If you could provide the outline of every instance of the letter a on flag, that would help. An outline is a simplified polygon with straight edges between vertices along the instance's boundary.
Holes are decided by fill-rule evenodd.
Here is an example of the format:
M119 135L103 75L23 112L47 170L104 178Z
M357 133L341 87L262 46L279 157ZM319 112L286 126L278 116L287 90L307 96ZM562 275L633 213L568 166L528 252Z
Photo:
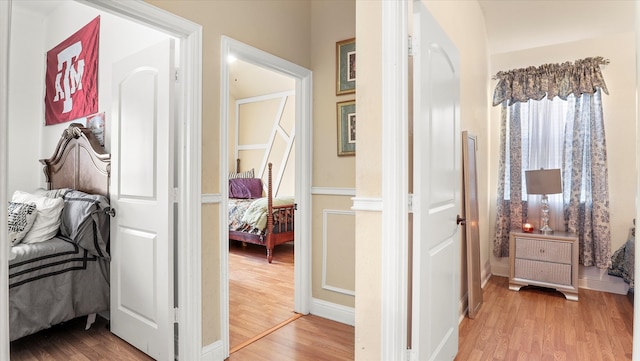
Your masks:
M100 16L93 20L54 48L47 52L46 63L47 61L45 80L46 91L45 96L45 125L57 124L77 119L98 112L98 60Z

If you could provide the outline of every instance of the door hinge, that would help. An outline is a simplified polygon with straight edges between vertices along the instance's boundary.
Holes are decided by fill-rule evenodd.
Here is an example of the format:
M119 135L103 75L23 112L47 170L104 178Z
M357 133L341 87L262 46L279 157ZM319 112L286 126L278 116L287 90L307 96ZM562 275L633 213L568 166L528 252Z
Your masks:
M175 81L178 82L179 80L179 73L178 69L175 69Z
M174 308L174 323L179 323L179 310L178 308Z
M409 195L408 193L408 212L411 213L413 212L413 205L414 195L410 193Z
M173 192L172 196L173 200L172 199L173 203L178 203L179 199L179 192L178 188L173 188Z
M412 36L408 36L408 56L413 56L413 40Z

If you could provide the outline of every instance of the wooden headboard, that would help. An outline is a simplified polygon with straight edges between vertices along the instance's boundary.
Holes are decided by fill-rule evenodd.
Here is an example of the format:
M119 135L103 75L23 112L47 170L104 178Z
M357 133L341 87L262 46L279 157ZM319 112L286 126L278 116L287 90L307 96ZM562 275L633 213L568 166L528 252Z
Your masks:
M47 184L47 189L70 188L92 194L99 194L109 197L110 168L110 154L106 152L92 132L80 124L72 123L63 132L52 157L47 159L41 159L40 163L44 165L43 169Z

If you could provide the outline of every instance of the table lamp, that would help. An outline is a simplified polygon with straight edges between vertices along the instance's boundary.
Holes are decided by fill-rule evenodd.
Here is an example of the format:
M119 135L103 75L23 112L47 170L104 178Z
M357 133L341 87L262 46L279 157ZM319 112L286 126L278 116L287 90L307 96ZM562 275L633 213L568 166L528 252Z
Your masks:
M529 170L525 171L527 194L538 194L542 195L541 202L542 206L541 213L542 226L539 228L539 232L545 234L552 234L553 230L548 226L549 218L548 195L553 194L562 193L562 182L560 169L542 169L538 170Z

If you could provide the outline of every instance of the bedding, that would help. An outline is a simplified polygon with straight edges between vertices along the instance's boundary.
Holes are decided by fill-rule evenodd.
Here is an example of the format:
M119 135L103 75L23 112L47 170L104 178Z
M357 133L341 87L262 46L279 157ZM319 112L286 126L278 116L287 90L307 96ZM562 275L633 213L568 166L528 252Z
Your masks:
M257 235L262 235L265 231L267 220L267 211L268 209L267 198L251 199L235 199L229 198L229 230L244 232ZM289 205L294 203L294 197L278 197L273 199L273 206ZM277 217L278 213L274 211L274 217Z
M607 273L611 275L623 278L624 281L629 284L629 291L634 293L634 280L635 244L635 219L634 224L629 233L629 236L624 245L614 252L611 259L612 264Z
M57 198L51 198L21 191L14 191L11 201L23 203L34 203L36 206L37 214L34 223L21 241L23 243L33 243L45 241L53 237L57 234L60 227L60 217L64 204L63 199Z
M245 199L249 199L258 198L262 197L263 190L262 185L262 180L258 178L236 178L232 179L229 179L229 198Z
M14 259L9 262L9 297L10 337L11 341L36 332L61 322L77 317L109 310L109 266L108 259L94 256L67 238L56 237L43 242L13 246Z

